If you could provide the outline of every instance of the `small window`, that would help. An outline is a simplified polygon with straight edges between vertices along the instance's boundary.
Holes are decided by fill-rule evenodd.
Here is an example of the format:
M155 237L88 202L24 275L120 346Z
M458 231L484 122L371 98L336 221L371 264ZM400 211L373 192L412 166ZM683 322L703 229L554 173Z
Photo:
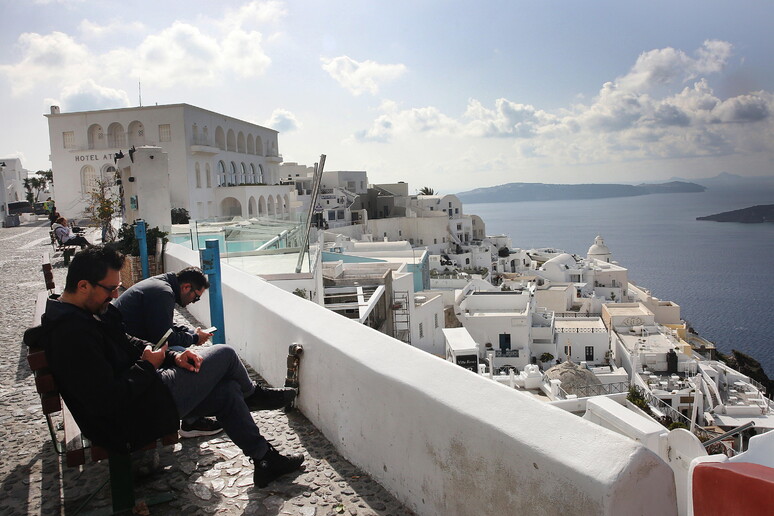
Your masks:
M439 327L438 316L438 315L436 312L434 315L434 327L437 328Z
M424 337L423 324L424 323L419 323L419 338L423 338Z
M171 126L168 124L159 124L159 142L167 142L171 141Z
M197 162L195 165L195 178L196 188L201 188L201 172L199 163Z
M67 131L62 133L63 137L63 147L67 149L73 148L75 147L75 143L74 132L72 131Z
M433 241L434 244L437 244L437 238L434 238Z

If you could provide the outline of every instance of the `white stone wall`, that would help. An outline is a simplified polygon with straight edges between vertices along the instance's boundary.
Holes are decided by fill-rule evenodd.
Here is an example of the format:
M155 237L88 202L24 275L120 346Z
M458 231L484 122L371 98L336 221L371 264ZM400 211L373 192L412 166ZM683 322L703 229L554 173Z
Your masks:
M676 499L672 472L666 464L640 444L411 347L223 264L227 342L273 385L283 384L287 346L296 341L305 347L300 369L300 409L345 457L364 470L419 515L539 514L650 515L676 515ZM199 262L197 253L172 243L167 249L167 268L172 271ZM208 325L208 295L201 302L190 306L192 314Z

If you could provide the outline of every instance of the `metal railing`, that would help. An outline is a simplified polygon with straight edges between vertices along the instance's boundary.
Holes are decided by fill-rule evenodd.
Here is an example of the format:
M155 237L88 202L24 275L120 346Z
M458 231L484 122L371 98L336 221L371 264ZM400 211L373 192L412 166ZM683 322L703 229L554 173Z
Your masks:
M678 422L683 424L690 429L692 424L691 420L656 396L638 386L634 385L633 387L640 393L649 404L665 415L671 418L673 422ZM715 436L704 430L700 425L695 425L693 433L702 441L710 439Z
M572 393L568 393L559 385L559 399L567 399L567 396L571 394L581 398L586 397L624 393L628 391L629 387L629 382L617 382L613 383L597 385L593 384L578 387L574 387Z

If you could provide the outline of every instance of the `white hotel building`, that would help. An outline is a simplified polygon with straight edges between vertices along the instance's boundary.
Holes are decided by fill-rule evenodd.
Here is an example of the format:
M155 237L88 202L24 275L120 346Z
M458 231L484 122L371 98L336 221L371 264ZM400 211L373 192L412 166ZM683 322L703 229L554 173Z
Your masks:
M279 185L281 156L278 151L278 131L186 104L165 105L68 113L61 113L58 106L52 106L48 118L52 166L56 185L56 200L58 211L69 218L82 215L88 193L100 178L110 181L115 178L116 166L114 156L121 150L127 158L129 148L155 147L166 155L168 163L170 208L186 208L194 219L222 216L241 216L245 218L260 216L289 217L298 205L293 186ZM135 164L132 176L142 182L142 170Z

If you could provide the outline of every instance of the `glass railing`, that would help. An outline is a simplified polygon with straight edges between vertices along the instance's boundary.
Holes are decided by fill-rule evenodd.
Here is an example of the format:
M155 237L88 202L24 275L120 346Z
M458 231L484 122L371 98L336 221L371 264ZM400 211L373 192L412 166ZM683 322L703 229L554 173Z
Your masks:
M265 217L246 219L239 217L217 217L191 221L186 225L173 225L168 238L172 242L196 250L204 248L207 240L217 240L222 260L236 267L252 273L268 270L274 273L294 273L298 256L302 249L307 229L306 224L306 213L290 218L279 218ZM266 256L283 256L282 261L275 258L271 267L261 267L261 261L272 260ZM305 255L304 261L308 272L309 257Z

